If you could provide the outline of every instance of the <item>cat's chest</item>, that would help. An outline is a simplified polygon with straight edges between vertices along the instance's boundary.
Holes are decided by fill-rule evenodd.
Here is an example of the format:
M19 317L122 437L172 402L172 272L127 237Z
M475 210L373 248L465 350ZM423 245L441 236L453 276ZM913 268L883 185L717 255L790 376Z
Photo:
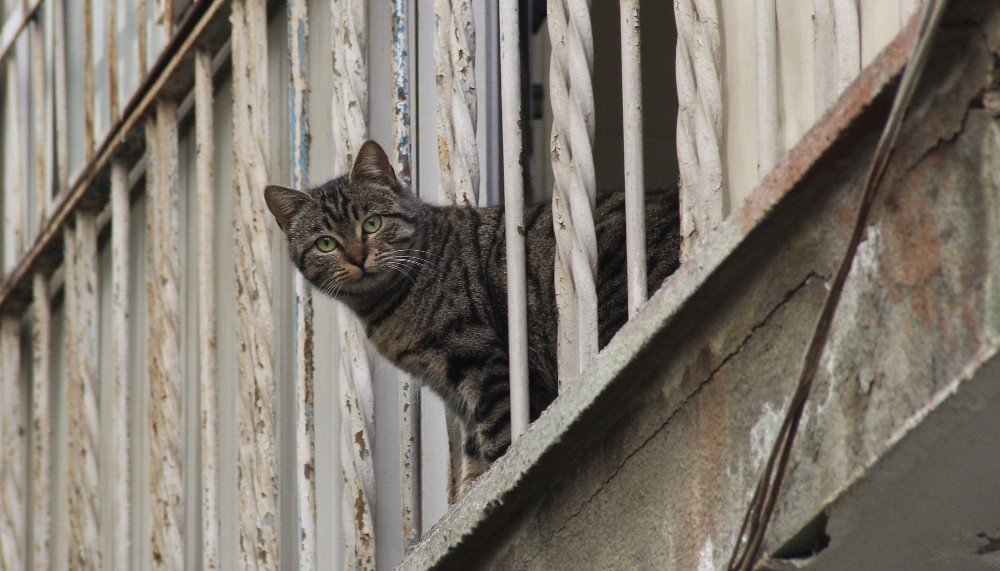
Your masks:
M368 332L370 341L383 356L398 367L434 387L442 385L447 377L448 357L447 348L442 345L440 335L404 308Z

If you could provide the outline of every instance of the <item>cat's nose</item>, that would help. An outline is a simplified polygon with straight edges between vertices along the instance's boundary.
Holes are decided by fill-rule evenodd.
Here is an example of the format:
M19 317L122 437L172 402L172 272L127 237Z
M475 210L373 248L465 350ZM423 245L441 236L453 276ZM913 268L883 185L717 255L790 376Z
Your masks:
M364 268L364 255L363 248L358 244L350 244L345 247L345 255L350 262L363 270Z

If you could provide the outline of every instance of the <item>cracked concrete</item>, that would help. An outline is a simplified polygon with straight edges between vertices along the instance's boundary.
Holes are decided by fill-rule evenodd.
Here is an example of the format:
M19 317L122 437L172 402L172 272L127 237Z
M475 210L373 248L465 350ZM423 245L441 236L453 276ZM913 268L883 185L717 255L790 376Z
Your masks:
M706 246L703 257L682 267L607 347L590 373L563 394L512 449L428 535L404 563L403 568L719 568L724 564L766 451L787 404L832 271L846 243L863 173L889 105L892 73L860 78L858 84L876 89L859 107L844 103L857 114L831 136L820 124ZM862 483L884 473L884 460L905 447L948 403L984 382L977 372L1000 348L1000 125L977 101L993 80L994 55L1000 47L1000 5L956 0L905 128L873 212L865 248L856 260L804 418L775 520L764 544L771 552ZM843 547L843 521L830 515L831 554ZM836 111L827 117L832 124L844 119Z

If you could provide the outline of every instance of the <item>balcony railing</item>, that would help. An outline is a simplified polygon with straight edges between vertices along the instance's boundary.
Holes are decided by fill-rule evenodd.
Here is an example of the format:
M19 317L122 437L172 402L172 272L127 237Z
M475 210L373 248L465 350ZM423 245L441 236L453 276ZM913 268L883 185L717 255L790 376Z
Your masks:
M505 205L512 438L528 430L527 301L523 215L526 198L552 194L555 219L560 391L569 389L598 353L593 203L609 156L617 157L626 199L629 318L641 312L646 295L643 194L660 162L679 168L684 263L697 263L699 240L731 213L911 16L917 2L675 0L670 4L623 0L614 10L617 26L593 18L610 8L583 0L550 0L541 28L537 1L299 0L269 3L264 0L5 0L0 35L3 283L0 287L0 568L306 567L395 565L445 510L459 440L448 442L444 406L410 378L368 357L363 333L347 310L320 296L290 267L264 205L263 186L276 181L303 188L347 171L350 158L369 136L389 143L399 176L427 201ZM614 41L613 84L621 90L621 108L604 117L595 111L612 98L594 45ZM673 19L677 46L648 43L665 32L639 24L649 18ZM657 140L652 115L676 117L676 146ZM544 110L530 99L542 76ZM622 129L599 139L599 121ZM671 88L665 95L649 82L665 77Z

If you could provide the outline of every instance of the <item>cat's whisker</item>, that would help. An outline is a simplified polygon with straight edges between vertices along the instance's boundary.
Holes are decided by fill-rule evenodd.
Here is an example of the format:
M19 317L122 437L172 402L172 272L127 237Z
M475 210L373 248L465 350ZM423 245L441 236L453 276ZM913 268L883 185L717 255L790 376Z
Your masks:
M385 264L390 268L402 275L411 281L411 284L416 284L415 279L408 273L399 266L389 263Z

